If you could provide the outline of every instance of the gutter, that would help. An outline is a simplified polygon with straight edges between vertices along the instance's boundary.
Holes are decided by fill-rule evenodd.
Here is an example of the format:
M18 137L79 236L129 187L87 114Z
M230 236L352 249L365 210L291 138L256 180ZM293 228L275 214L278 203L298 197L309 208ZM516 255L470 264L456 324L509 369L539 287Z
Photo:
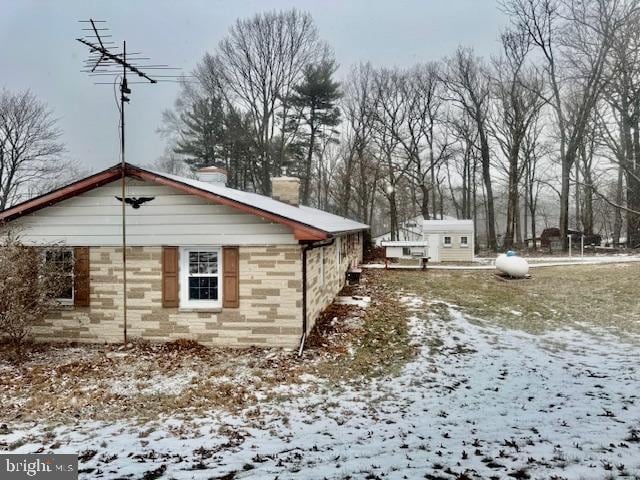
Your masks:
M298 357L301 357L304 349L304 344L306 340L307 328L308 324L307 319L307 252L314 249L331 245L335 242L335 238L331 238L330 240L312 243L303 243L302 246L302 334L300 339L300 343L298 351Z

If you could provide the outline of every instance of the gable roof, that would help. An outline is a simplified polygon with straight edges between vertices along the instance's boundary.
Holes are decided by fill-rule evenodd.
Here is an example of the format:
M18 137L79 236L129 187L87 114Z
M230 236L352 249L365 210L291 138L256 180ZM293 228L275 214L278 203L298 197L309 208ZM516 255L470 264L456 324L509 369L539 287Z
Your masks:
M126 176L168 186L199 197L243 211L292 228L296 239L308 241L321 240L343 233L356 232L368 229L367 225L320 210L304 206L294 206L263 195L238 190L183 177L150 170L125 163L124 172ZM0 212L0 223L7 222L114 181L122 177L123 171L121 163L110 168L30 200L26 201Z

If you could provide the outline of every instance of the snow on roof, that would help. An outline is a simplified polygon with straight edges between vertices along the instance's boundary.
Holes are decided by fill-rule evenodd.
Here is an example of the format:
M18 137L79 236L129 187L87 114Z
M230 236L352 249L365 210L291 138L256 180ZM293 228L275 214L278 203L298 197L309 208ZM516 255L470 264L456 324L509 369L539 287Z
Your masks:
M423 231L426 232L472 232L474 228L473 224L473 220L443 219L445 220L425 220L423 223Z
M355 231L369 229L368 225L361 223L317 209L305 206L294 206L257 193L247 192L219 185L157 171L148 170L150 173L173 180L222 197L289 219L332 234L351 231Z
M382 241L380 246L389 247L415 247L428 246L428 241L416 240L413 241L409 240L399 240L395 241Z

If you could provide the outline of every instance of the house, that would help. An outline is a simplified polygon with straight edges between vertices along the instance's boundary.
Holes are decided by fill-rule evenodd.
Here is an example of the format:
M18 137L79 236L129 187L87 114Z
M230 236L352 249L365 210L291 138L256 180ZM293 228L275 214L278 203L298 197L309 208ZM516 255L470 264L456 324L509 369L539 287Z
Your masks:
M423 239L428 243L428 254L430 258L430 262L470 262L474 260L474 227L473 220L444 219L440 220L424 220L423 225Z
M72 285L56 310L34 328L35 339L89 342L122 342L125 326L129 337L161 342L186 337L208 345L259 345L296 347L343 286L347 270L362 259L363 233L369 226L342 217L298 204L299 179L284 177L272 179L272 198L226 187L224 172L214 169L202 171L198 180L153 171L129 164L119 164L74 183L0 212L1 229L17 231L23 243L45 249L49 245L62 243L73 260L69 275ZM125 181L126 269L123 276L122 247L122 177ZM126 326L122 277L126 277Z

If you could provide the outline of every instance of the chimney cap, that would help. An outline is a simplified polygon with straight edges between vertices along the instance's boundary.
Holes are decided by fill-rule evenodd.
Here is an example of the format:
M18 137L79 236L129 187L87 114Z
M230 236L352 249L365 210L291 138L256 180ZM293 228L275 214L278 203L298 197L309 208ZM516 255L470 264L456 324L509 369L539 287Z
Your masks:
M197 176L198 180L215 185L220 186L226 186L227 180L227 173L226 169L215 166L206 166L196 171Z

